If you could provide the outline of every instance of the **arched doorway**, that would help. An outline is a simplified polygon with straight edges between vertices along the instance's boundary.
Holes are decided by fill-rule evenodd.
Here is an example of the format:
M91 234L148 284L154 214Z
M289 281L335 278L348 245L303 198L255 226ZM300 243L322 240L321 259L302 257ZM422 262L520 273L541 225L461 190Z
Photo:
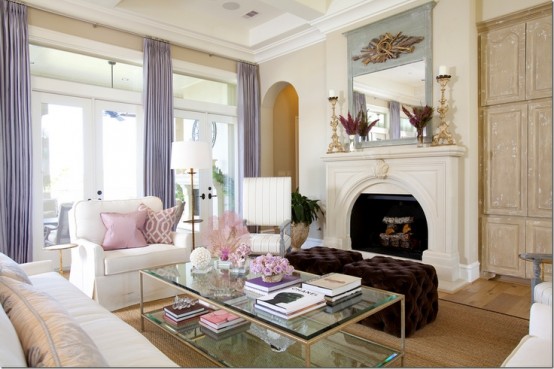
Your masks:
M290 84L286 82L279 82L272 86L262 100L261 129L261 176L290 176L292 180L292 191L298 187L298 141L299 133L298 118L299 110L298 95L294 87Z

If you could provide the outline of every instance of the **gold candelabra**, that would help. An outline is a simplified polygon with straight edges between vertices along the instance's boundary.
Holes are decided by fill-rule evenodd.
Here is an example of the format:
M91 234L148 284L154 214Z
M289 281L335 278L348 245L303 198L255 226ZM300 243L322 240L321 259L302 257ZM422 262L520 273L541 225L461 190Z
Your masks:
M432 141L432 145L452 144L456 144L456 142L452 135L448 130L449 126L446 120L446 115L448 108L447 101L445 97L445 88L451 77L450 75L445 74L443 75L439 75L435 78L440 85L441 91L441 97L439 101L440 107L436 110L439 112L440 122L437 133L433 136Z
M338 100L338 96L333 96L328 98L328 99L332 106L332 118L330 123L333 132L331 138L331 143L329 144L327 153L340 152L345 152L344 146L339 142L339 137L337 133L337 128L339 121L336 115L335 111L335 107Z

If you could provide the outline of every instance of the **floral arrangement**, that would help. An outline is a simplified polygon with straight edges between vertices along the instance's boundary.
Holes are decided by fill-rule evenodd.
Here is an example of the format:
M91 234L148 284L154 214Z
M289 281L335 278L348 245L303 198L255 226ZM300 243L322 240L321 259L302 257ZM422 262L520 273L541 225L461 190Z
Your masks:
M235 251L230 254L228 259L231 263L232 265L239 266L243 266L246 260L250 254L251 253L251 249L249 245L245 244L240 244L236 249Z
M408 117L411 124L420 132L427 124L432 118L434 110L431 106L425 105L427 106L414 106L411 113L407 108L403 106L402 110Z
M348 135L355 135L357 132L360 119L360 114L355 118L353 118L349 111L346 118L340 114L339 119L345 130Z
M268 254L259 256L252 260L250 266L250 271L255 274L260 274L263 276L270 276L282 274L283 275L291 275L295 268L291 265L287 259L279 256L274 256L269 253Z
M207 232L203 241L208 245L208 248L214 256L218 256L220 260L227 261L232 253L241 245L250 245L250 235L247 228L244 224L243 220L234 212L229 211L224 213L219 217L213 217L209 222L208 227L211 231Z
M211 264L211 255L210 251L203 247L198 247L200 248L196 248L191 252L190 257L191 264L196 268L199 269L204 269Z
M364 137L368 136L370 130L379 122L379 118L370 123L368 120L367 114L363 111L360 111L359 114L360 118L359 123L357 128L357 132L359 136Z

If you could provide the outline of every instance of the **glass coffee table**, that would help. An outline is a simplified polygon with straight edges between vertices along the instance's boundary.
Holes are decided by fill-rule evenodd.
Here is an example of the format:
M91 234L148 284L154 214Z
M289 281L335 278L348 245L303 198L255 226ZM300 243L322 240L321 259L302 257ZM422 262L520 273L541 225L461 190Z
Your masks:
M355 304L334 313L326 312L325 308L314 310L292 319L282 319L254 308L255 301L260 295L244 289L244 281L257 275L234 275L227 269L212 268L208 273L194 274L191 263L180 263L157 268L140 270L141 302L141 330L144 330L144 320L148 321L172 335L219 366L240 367L376 367L387 366L400 360L402 366L405 349L405 300L403 295L368 287L362 286L362 295ZM144 311L143 290L144 277L176 288L176 294L184 294L198 298L203 304L215 309L225 309L249 321L248 327L230 335L223 335L219 338L205 333L204 328L197 323L181 328L168 324L163 318L163 309ZM394 304L400 304L401 337L390 336L391 341L386 344L374 342L344 330L349 326ZM295 271L305 281L318 277L317 275Z

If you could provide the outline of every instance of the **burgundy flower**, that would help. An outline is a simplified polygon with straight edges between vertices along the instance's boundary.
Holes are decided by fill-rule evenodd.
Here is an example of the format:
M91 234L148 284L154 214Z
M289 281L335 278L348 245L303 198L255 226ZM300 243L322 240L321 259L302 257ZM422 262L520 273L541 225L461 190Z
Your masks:
M415 106L412 108L413 114L407 108L403 106L402 110L408 117L410 122L415 128L419 130L423 129L426 125L432 118L433 113L434 109L428 105L424 106Z
M355 135L357 131L359 123L358 116L355 120L350 113L349 111L346 119L343 115L339 116L339 119L345 130L348 135Z

